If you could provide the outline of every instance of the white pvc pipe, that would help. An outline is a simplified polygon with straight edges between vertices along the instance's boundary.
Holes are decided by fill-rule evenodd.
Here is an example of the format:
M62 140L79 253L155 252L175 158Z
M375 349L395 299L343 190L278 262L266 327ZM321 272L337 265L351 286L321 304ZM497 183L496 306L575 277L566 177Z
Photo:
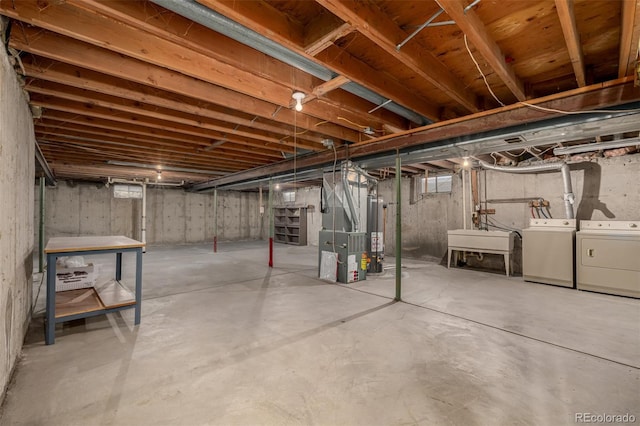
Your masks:
M467 230L466 225L466 192L465 169L461 169L462 179L462 201L463 223L463 229Z

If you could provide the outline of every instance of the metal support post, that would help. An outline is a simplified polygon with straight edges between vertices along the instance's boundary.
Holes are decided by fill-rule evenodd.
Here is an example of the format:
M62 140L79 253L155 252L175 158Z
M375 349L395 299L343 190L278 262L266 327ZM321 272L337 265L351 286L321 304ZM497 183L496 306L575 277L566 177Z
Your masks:
M401 203L402 199L401 194L401 159L398 152L396 160L396 251L396 290L395 301L401 301L401 248L402 240L401 231L402 227L401 214Z
M43 273L45 262L44 258L45 232L45 177L39 177L40 201L40 206L39 229L39 273Z
M273 197L273 184L270 178L269 183L268 208L269 210L269 261L268 266L273 268L273 250L274 228L274 220Z
M214 214L214 230L213 245L213 249L214 253L217 253L217 229L218 231L217 222L217 216L218 218L217 211L218 204L217 201L217 189L215 189L214 192L214 199L213 203L214 205L213 207L214 211L213 216Z

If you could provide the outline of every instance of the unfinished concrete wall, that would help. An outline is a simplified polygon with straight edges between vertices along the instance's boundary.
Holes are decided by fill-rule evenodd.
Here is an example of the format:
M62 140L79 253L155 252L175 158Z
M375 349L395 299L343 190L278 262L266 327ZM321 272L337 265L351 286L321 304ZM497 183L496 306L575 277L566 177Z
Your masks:
M402 200L401 207L402 229L402 256L419 259L429 258L435 256L440 257L447 249L446 229L455 229L462 226L461 176L458 174L453 177L451 193L425 194L423 198L414 204L410 203L410 178L402 177ZM378 188L379 194L387 206L385 210L385 234L384 239L385 255L395 255L396 235L395 229L397 209L396 194L396 179L387 179L380 182Z
M123 199L113 198L112 189L99 184L60 182L56 188L47 188L46 201L46 238L59 236L100 235L123 235L136 239L141 239L141 200ZM213 241L214 232L214 218L213 193L198 194L186 192L180 189L163 187L147 187L147 212L146 235L148 244L181 244ZM258 194L229 191L218 191L218 241L256 239L260 238L260 228L266 229L266 219L262 219L259 213ZM39 195L36 190L36 206Z
M34 245L32 236L34 231L33 216L34 178L35 174L34 151L35 141L32 120L27 101L7 57L5 49L0 49L0 297L0 402L3 399L10 376L20 353L30 316L32 298L31 294L33 265L32 256Z
M640 220L640 198L637 183L640 172L640 154L611 158L603 158L590 162L571 165L571 178L576 198L574 208L577 220ZM460 174L455 174L451 194L430 194L413 205L409 204L409 178L403 178L402 189L402 222L403 226L402 245L403 257L422 258L427 256L444 257L447 249L447 230L462 228L462 188ZM550 212L556 218L564 218L563 187L560 173L521 174L508 174L492 171L481 171L479 177L481 201L485 199L492 201L486 207L496 209L496 213L489 216L494 225L520 230L527 227L531 216L525 200L541 198L551 201ZM395 249L395 180L391 179L380 182L379 191L385 201L390 201L386 217L385 253L392 255ZM467 201L467 219L469 224L471 209ZM519 271L519 259L515 259L514 270ZM503 266L499 260L496 266L499 271ZM487 262L491 263L492 257L488 256ZM524 199L519 201L509 199Z

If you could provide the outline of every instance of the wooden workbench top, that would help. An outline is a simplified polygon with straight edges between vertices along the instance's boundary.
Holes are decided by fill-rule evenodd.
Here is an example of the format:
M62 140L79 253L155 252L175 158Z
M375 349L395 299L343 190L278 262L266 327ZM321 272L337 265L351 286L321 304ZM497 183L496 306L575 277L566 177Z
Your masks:
M112 249L145 247L145 243L123 236L84 236L80 237L54 237L49 240L45 249L45 253L59 253L79 251L106 250Z

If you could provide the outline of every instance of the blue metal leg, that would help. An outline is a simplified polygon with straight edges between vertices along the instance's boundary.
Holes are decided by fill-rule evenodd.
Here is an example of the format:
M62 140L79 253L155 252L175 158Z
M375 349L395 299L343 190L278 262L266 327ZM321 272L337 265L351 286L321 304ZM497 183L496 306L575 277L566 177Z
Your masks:
M140 323L141 317L141 311L142 289L142 248L136 250L136 271L135 294L136 303L135 310L135 319L134 324L137 325Z
M47 254L47 267L46 290L46 319L45 344L50 345L55 343L55 285L56 265L57 255L53 254Z
M116 280L120 281L121 280L122 266L122 252L118 252L117 254L116 252L116 277L115 275Z

